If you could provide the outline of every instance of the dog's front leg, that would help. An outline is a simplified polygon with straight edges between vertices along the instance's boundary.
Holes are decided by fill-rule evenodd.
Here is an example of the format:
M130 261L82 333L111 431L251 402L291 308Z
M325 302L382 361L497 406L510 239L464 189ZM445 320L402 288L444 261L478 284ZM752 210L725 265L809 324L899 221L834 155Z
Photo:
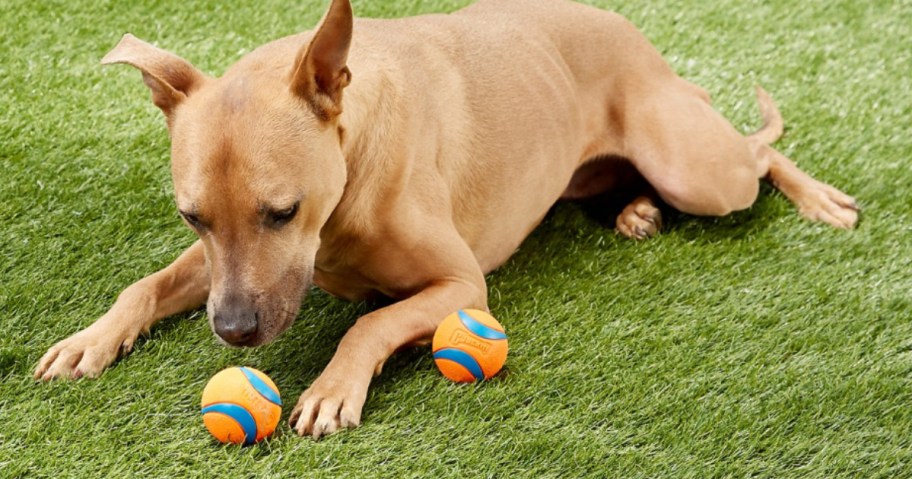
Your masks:
M486 310L486 291L482 274L479 270L473 279L448 278L434 281L414 296L361 317L342 339L336 352L326 369L300 398L290 417L289 424L299 435L311 435L316 439L339 429L356 427L360 422L362 407L366 399L369 384L373 374L378 374L385 360L401 347L430 338L438 325L448 314L461 308L473 308Z
M168 267L133 284L124 290L110 310L89 327L57 343L42 357L34 372L35 379L48 380L57 377L96 377L120 355L129 351L140 334L148 331L154 323L165 317L200 306L205 302L209 291L209 278L202 241L197 241Z

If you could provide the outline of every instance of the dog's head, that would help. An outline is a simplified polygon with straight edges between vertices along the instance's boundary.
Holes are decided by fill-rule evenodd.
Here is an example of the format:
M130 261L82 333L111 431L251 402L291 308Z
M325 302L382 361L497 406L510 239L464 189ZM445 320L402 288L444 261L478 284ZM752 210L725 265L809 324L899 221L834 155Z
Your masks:
M349 0L335 0L309 43L288 58L285 71L259 67L236 69L217 79L207 77L185 60L127 34L101 63L127 63L141 70L154 102L165 114L172 142L172 171L177 207L186 224L199 236L205 247L211 282L208 306L210 323L215 333L229 345L252 346L270 342L291 325L310 284L322 228L341 199L346 181L346 169L341 147L342 130L338 120L341 110L342 92L351 79L346 65L352 30L352 14Z

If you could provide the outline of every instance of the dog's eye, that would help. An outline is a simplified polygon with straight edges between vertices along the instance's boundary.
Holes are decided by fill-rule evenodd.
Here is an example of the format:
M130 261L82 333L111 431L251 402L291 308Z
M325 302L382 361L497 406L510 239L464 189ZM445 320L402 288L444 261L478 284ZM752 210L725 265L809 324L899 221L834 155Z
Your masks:
M300 202L296 202L292 207L281 210L273 211L269 212L269 219L273 227L278 227L283 226L291 221L296 215L298 211Z
M179 213L185 221L193 227L197 229L202 229L204 226L198 216L194 214L188 213L181 210Z

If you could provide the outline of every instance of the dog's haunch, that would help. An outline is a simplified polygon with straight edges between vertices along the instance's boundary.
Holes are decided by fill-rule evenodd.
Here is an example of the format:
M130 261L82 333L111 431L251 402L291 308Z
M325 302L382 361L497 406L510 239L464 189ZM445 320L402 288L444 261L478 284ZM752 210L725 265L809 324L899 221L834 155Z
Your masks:
M473 382L491 378L500 371L506 360L508 349L507 336L501 324L489 314L479 310L468 309L458 311L447 316L437 329L433 338L432 349L435 362L442 374L449 379L458 382Z
M204 424L211 434L221 442L248 445L260 441L274 432L281 415L281 401L278 389L271 379L265 374L258 370L246 367L233 367L222 370L210 379L203 391L201 405Z

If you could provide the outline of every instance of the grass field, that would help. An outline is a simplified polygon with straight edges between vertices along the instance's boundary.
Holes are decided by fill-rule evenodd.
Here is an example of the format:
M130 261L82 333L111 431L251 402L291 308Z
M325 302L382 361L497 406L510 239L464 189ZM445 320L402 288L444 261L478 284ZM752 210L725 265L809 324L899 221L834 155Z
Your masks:
M167 264L195 239L180 222L171 196L168 138L160 112L152 105L136 70L100 67L98 61L126 31L182 55L210 74L219 74L242 54L269 40L312 27L321 15L324 1L154 2L0 0L0 321L0 477L641 477L912 478L912 167L912 0L589 1L632 18L681 75L709 89L718 108L743 132L759 124L751 87L758 82L774 95L786 119L786 135L777 146L806 170L856 196L864 209L859 229L850 233L803 221L781 195L766 187L754 208L721 220L672 215L662 235L640 244L620 238L576 204L560 204L507 265L489 277L490 305L512 337L507 373L485 384L458 387L441 378L426 349L399 354L373 384L360 428L316 442L296 437L285 423L270 441L248 448L217 446L199 420L199 395L207 379L225 366L246 364L269 372L284 393L286 418L298 396L326 364L343 332L366 308L313 292L292 329L273 344L252 351L220 347L200 311L165 321L100 379L36 384L30 371L48 347L101 316L123 287ZM455 10L469 0L354 1L359 16L386 17Z

